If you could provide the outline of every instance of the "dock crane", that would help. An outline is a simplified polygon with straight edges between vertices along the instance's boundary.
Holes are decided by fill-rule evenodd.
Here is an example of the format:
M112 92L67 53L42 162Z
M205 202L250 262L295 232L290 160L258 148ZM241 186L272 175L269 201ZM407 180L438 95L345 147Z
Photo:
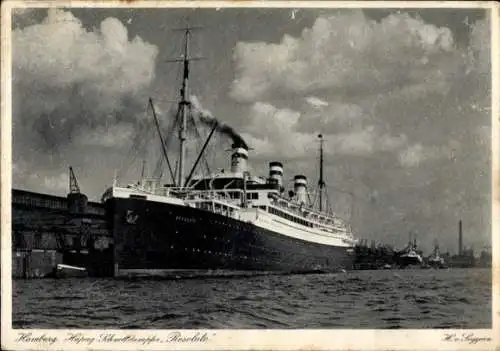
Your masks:
M70 165L69 170L69 193L72 194L80 194L80 189L75 175L72 167Z
M73 249L80 250L82 246L82 242L87 242L87 244L93 243L93 238L90 238L89 220L85 216L88 200L85 194L81 193L76 176L71 165L69 168L69 192L67 196L68 216L62 228L60 227L54 230L58 247L60 251L64 252ZM74 232L75 228L79 232L79 236L74 244L70 246L66 240L66 235L70 232Z

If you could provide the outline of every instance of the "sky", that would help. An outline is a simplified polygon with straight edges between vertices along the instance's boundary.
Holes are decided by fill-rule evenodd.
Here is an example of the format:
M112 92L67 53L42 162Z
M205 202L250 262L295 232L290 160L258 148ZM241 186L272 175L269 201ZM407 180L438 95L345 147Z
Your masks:
M190 94L197 108L237 130L251 147L249 161L252 171L266 176L269 161L283 161L286 180L297 174L307 175L311 189L318 183L318 134L322 132L325 142L325 175L329 200L336 212L349 219L357 237L403 248L412 232L423 250L430 251L436 239L444 251L457 252L458 219L463 219L464 243L478 251L491 243L491 108L490 20L486 11L467 9L197 9L19 9L13 14L12 67L13 187L64 196L68 193L68 166L74 168L81 190L97 202L116 174L123 181L137 180L143 159L147 159L146 173L153 174L160 151L151 113L147 108L148 98L153 98L163 131L169 129L179 92L180 66L167 60L181 57L182 33L171 30L187 23L204 27L192 35L191 55L204 58L191 64ZM230 140L219 134L210 145L207 157L216 168L228 168ZM194 160L197 144L193 142L188 147L188 160Z

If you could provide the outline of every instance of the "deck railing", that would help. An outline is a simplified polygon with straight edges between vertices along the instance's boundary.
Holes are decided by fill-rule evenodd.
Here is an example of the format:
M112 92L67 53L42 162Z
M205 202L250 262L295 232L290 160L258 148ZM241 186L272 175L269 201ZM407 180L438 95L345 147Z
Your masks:
M245 193L242 189L194 190L189 187L166 187L154 188L152 192L142 187L137 185L127 187L146 194L150 194L160 196L169 196L188 201L206 200L223 202L231 206L240 206ZM275 194L270 199L270 205L274 206L281 209L289 212L297 216L313 223L320 228L323 228L330 233L336 229L344 231L347 235L351 236L350 228L343 219L336 215L322 213L310 207L303 207Z

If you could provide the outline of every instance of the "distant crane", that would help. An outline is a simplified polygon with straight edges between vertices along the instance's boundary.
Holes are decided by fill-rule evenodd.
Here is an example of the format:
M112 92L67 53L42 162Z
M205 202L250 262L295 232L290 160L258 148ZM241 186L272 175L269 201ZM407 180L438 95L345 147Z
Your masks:
M71 166L69 168L69 193L72 194L78 194L80 193L80 189L75 175L73 170Z

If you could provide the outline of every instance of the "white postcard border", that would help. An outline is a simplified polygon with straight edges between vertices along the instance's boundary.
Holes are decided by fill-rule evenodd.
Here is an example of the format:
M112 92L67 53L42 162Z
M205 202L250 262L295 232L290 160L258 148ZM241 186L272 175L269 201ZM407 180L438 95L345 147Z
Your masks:
M212 350L216 349L227 350L266 349L279 350L313 349L318 350L341 349L386 350L393 349L404 350L427 349L452 350L488 350L500 346L499 302L500 292L500 261L499 257L500 233L498 220L500 216L499 207L499 180L500 163L498 151L499 139L500 94L498 80L500 71L499 56L499 19L498 6L493 2L469 2L465 1L443 2L420 2L340 1L336 2L322 1L272 1L268 2L252 1L236 1L232 2L214 1L87 1L5 1L2 5L2 35L1 48L2 52L1 71L2 80L1 159L1 260L1 296L2 302L1 339L2 349L15 350L37 349L50 350L78 350L99 349L134 350L139 349ZM144 8L159 7L165 8L188 7L194 8L243 7L305 8L335 7L344 8L481 8L490 10L492 34L491 48L492 56L492 240L493 267L492 329L468 330L358 330L354 329L314 330L200 330L67 330L12 329L11 230L11 147L12 143L11 126L11 10L15 8L38 7L124 7ZM34 342L24 341L34 338Z

